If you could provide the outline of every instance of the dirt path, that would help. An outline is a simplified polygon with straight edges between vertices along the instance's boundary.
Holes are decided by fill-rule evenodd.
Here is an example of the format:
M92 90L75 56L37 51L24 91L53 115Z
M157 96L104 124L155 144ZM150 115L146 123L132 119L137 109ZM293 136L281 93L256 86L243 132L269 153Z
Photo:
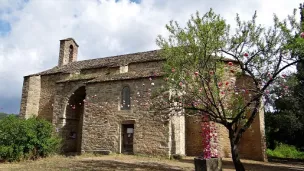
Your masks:
M154 158L138 156L124 155L94 156L83 155L85 156L68 157L62 156L55 156L40 160L36 161L26 161L18 163L4 163L0 164L0 170L3 171L70 171L68 170L99 171L194 171L193 157L188 157L180 161L164 159L162 158ZM267 171L295 171L304 170L304 163L299 162L297 163L290 164L274 163L270 162L266 163L247 160L243 160L244 163L247 170L260 171L258 170ZM233 171L234 169L232 161L229 159L223 159L224 171Z

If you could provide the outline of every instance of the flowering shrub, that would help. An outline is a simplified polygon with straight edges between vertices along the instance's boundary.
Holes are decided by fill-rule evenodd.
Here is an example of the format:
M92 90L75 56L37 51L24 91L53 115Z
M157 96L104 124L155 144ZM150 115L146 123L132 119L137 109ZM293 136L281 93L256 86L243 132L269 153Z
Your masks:
M202 135L203 139L202 143L203 151L203 158L206 159L217 157L219 156L218 151L218 143L217 134L218 130L214 122L210 122L208 115L203 115L202 117L202 121L201 125L202 129Z

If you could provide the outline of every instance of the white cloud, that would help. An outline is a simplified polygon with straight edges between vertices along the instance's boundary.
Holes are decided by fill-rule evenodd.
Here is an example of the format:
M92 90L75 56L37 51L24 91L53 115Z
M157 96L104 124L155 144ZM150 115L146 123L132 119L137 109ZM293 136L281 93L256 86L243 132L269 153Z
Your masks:
M151 50L156 48L155 39L158 34L166 34L165 26L171 19L176 20L183 25L197 9L202 15L212 7L216 13L220 13L229 23L234 22L235 13L239 13L242 19L249 19L256 9L258 12L258 22L267 25L272 22L272 14L277 13L281 18L291 14L293 9L299 6L300 0L294 0L290 1L282 0L242 0L238 1L228 0L215 0L211 1L207 0L142 0L140 4L134 3L127 0L121 0L117 2L114 0L58 0L54 1L48 0L31 0L25 4L22 0L16 1L0 0L0 19L5 20L10 22L12 30L6 37L0 37L0 77L1 81L0 88L0 106L9 98L14 98L20 103L23 76L44 70L57 65L59 50L59 40L68 37L74 37L80 46L78 59L80 60L141 51ZM5 110L9 112L18 112L20 107L15 105Z

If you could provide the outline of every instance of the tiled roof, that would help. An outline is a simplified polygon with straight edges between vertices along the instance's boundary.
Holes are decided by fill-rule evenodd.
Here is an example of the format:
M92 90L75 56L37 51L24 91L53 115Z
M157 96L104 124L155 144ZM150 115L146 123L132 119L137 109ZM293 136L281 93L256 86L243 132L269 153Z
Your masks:
M153 50L151 51L141 52L129 54L100 58L87 60L72 62L62 66L57 66L51 69L41 72L35 74L29 75L27 76L42 75L48 75L60 73L71 73L83 70L90 69L106 67L118 67L123 65L127 65L131 63L147 62L152 61L159 61L164 60L166 59L162 57L158 54L160 50ZM231 61L235 62L237 61L227 58L222 58L221 60L226 62Z

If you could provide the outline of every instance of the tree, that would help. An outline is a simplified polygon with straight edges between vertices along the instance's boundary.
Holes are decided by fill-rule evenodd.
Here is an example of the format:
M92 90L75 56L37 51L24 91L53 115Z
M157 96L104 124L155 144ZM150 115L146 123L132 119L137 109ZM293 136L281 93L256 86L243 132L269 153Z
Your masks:
M268 95L268 90L284 70L293 65L299 62L298 56L304 52L301 48L304 44L304 40L299 37L294 38L295 34L299 34L299 25L295 19L295 12L286 20L280 21L274 14L274 23L272 27L266 28L256 24L256 12L250 21L241 22L239 15L236 16L236 20L237 26L234 34L230 32L230 25L226 24L225 20L215 13L211 10L201 17L198 12L187 23L184 29L176 22L171 21L166 27L169 32L169 37L165 38L160 35L157 39L157 43L161 49L161 55L167 59L164 68L167 84L153 97L158 99L154 101L154 107L160 110L164 114L171 113L167 109L194 111L208 117L210 121L218 123L226 127L229 133L232 157L236 170L241 171L245 169L239 158L238 145L243 134L250 126L254 120L262 104L262 99ZM251 84L246 87L236 85L233 78L241 76L246 77Z
M9 114L4 113L0 112L0 120L8 116Z
M280 80L276 87L283 85L287 87L290 93L282 95L282 92L276 88L270 91L274 99L269 99L268 104L273 108L265 113L265 126L267 138L267 147L274 150L277 144L274 142L281 142L285 144L295 145L300 148L304 145L302 141L301 141L303 134L302 132L304 124L303 120L301 120L301 115L303 115L297 106L298 104L297 91L295 91L296 86L298 85L298 81L295 73L287 75L285 81ZM280 98L274 98L278 96Z
M267 136L269 137L268 142L268 146L273 149L275 148L274 141L282 142L288 144L294 145L303 150L304 148L304 144L301 137L303 137L304 117L303 113L304 113L303 103L304 95L304 63L302 59L297 65L297 72L287 75L285 84L289 87L291 94L284 95L279 98L274 100L270 99L270 104L273 108L273 110L268 112L265 117L266 121ZM300 29L302 33L304 30L304 13L303 4L300 4L300 23L301 21ZM276 94L276 96L280 96L281 92L273 88L273 94ZM304 58L303 54L298 55L299 60ZM297 34L296 38L300 36ZM283 82L283 80L280 81Z

